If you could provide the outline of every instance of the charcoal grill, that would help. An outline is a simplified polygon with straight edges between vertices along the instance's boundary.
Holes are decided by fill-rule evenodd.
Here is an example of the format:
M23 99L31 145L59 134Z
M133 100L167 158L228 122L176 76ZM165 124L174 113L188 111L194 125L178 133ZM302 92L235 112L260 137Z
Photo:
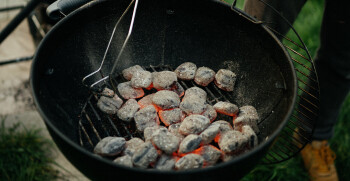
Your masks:
M174 172L129 168L115 164L109 160L94 155L91 151L99 140L107 135L122 136L128 139L132 137L143 137L135 129L134 125L121 122L115 117L103 114L96 107L97 94L84 86L81 82L82 78L98 68L105 49L116 21L131 1L126 0L116 1L100 0L85 5L61 20L48 34L39 46L31 71L31 84L34 95L34 99L40 113L44 119L50 133L58 146L67 158L88 177L98 180L108 180L116 178L170 180L191 180L200 178L206 180L225 178L239 179L256 165L262 157L262 163L274 163L286 160L298 153L303 146L310 140L318 108L318 85L317 76L309 54L301 39L294 41L269 27L268 23L255 20L238 9L221 2L209 0L144 0L140 2L133 32L117 66L117 72L134 65L138 64L151 71L172 70L185 61L190 61L200 66L207 66L216 71L222 68L232 69L239 76L233 93L221 91L212 84L205 88L208 93L208 102L212 104L220 100L231 101L239 106L250 105L256 107L260 118L259 127L262 132L258 135L260 143L256 148L229 161L212 167L194 170ZM106 55L105 66L100 69L103 78L103 72L109 72L122 46L129 26L127 21L122 21L110 46L111 51ZM111 88L123 80L117 75L110 75L111 78L102 85ZM185 89L195 85L192 81L180 82ZM290 48L289 42L302 48L303 52L298 52ZM90 81L100 80L101 76ZM283 44L279 39L287 40Z

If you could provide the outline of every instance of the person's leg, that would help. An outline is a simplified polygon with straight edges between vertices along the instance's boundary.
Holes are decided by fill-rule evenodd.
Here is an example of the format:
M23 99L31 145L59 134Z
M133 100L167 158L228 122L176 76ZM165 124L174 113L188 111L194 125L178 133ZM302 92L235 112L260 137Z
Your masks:
M338 119L338 115L343 102L348 94L350 89L350 12L347 7L342 5L339 1L327 0L325 2L325 8L321 32L321 43L315 59L315 65L319 77L320 91L320 111L313 137L316 140L329 140L333 135L333 128Z

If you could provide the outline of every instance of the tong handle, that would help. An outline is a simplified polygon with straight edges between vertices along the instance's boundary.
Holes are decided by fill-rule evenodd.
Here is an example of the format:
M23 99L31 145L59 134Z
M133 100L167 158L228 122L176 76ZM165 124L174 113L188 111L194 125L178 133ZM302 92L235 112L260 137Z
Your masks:
M89 3L90 2L94 0L58 0L53 3L47 8L46 12L49 17L54 20L58 20L67 15L71 12L85 4Z

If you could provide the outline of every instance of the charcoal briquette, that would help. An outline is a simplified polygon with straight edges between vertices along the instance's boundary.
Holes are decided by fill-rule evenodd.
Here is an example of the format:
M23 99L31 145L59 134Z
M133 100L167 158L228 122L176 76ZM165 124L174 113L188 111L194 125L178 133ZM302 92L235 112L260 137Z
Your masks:
M164 154L163 153L157 161L154 167L155 169L162 170L173 170L175 167L175 163L176 161L173 156L168 155Z
M248 142L248 138L241 133L241 132L233 130L229 130L231 131L227 131L221 134L218 144L221 150L228 153L236 151L242 149Z
M144 70L141 66L137 65L135 65L133 66L123 70L122 73L124 78L128 80L131 80L134 74L139 71L144 71Z
M175 73L170 71L163 71L159 72L154 72L152 73L153 83L153 87L158 90L169 90L175 85L177 81L177 77Z
M213 141L218 134L220 130L220 124L212 124L208 126L200 135L200 136L202 140L202 144L208 144Z
M236 74L229 70L225 69L221 69L216 73L215 77L215 81L216 86L223 90L228 91L233 91L236 79Z
M118 117L122 120L128 122L130 122L134 116L136 112L140 109L140 107L135 99L129 99L129 100L125 102L125 103L117 112Z
M190 115L184 119L179 128L179 132L184 135L194 134L198 134L204 130L209 126L210 122L210 121L207 117L200 115Z
M104 138L98 142L94 149L94 153L95 153L102 156L115 156L119 154L124 150L126 142L124 138L122 137L106 137Z
M118 110L121 106L123 104L123 100L118 97L118 95L114 95L112 98L110 97L101 96L98 101L97 103L97 107L103 112L109 114L116 114Z
M184 80L190 80L194 79L197 68L197 67L194 63L190 62L186 62L182 64L177 67L174 72L175 72L178 78Z
M140 97L144 96L144 92L142 88L134 88L131 86L131 82L129 81L130 82L125 82L118 84L117 88L119 93L125 99L133 99L140 98Z
M179 107L180 102L180 98L179 97L175 92L167 90L163 90L156 92L154 96L152 98L152 102L161 109L170 109L174 108Z
M193 151L198 148L201 142L201 137L199 135L193 134L189 134L191 135L188 135L181 141L178 152L181 154L186 153L192 152Z
M176 109L166 110L160 110L159 112L159 116L162 122L167 126L180 122L185 118L185 115L180 108L174 108Z
M135 151L133 156L132 157L132 161L135 166L141 168L147 168L150 164L151 163L155 162L158 156L158 153L156 149L151 142L146 142L142 144L141 144L139 148Z
M118 157L113 161L114 163L128 167L133 167L132 158L130 155L123 155L125 156Z
M131 139L127 141L126 140L125 148L123 152L124 156L125 155L133 156L134 153L138 147L144 143L145 142L141 139L136 137Z
M233 116L238 113L238 109L239 110L237 106L236 105L229 102L225 102L221 101L219 102L218 102L213 106L215 110L219 113L225 114L226 115Z
M191 153L184 156L175 163L175 168L178 170L184 170L193 169L202 168L204 161L203 157L197 154L196 154Z
M158 126L159 124L159 119L155 107L151 105L148 106L142 109L135 113L134 118L136 125L138 131L144 131L145 128L150 127Z
M197 69L194 80L198 85L202 86L206 86L214 80L215 76L215 72L211 69L207 67L201 67Z
M211 123L213 121L216 119L217 115L217 113L213 106L212 106L208 104L206 104L206 106L205 111L201 114L204 116L209 118Z
M171 154L177 150L179 146L180 140L180 139L171 133L169 132L167 128L159 128L161 129L157 129L152 135L152 139L151 140L154 145L159 149L163 151L167 154Z
M152 81L152 73L148 71L137 71L137 72L133 74L131 81L131 86L134 88L147 88L151 85Z

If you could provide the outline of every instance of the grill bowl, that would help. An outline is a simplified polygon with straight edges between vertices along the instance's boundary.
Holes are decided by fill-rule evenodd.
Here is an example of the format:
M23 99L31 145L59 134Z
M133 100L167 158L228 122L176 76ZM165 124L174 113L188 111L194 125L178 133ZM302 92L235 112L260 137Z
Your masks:
M259 136L260 143L256 148L229 161L212 167L201 169L175 172L137 169L117 165L110 161L95 155L88 149L80 146L79 139L79 115L89 95L88 89L82 85L81 79L99 67L113 27L121 14L130 1L102 1L93 2L78 9L56 24L41 43L36 53L31 72L31 84L35 102L55 142L67 158L83 173L90 178L95 180L107 180L119 178L137 179L176 180L191 180L200 178L206 180L225 178L239 179L252 169L265 154L271 144L286 123L293 109L296 93L296 78L293 66L289 55L280 42L264 25L255 24L233 12L228 5L216 1L204 0L146 0L140 2L134 26L133 33L117 68L117 72L136 64L147 67L151 65L167 65L174 68L186 61L194 62L198 67L203 66L211 67L215 72L222 68L230 69L238 75L235 91L230 94L230 101L240 106L252 105L256 108L261 119L259 125L261 132ZM108 74L127 32L129 19L121 23L113 41L102 72Z

